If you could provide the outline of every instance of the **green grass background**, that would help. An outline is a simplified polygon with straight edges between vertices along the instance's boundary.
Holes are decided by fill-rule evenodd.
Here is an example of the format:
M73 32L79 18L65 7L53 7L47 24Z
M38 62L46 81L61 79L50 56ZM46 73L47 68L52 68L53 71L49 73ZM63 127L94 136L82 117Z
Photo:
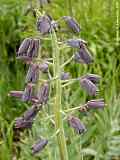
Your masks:
M89 66L72 63L65 68L66 71L70 71L72 77L78 77L81 75L88 73L94 73L102 76L102 80L100 84L100 93L97 98L103 97L108 105L103 111L90 112L87 116L77 112L77 114L87 126L87 132L83 135L80 136L75 134L65 123L65 131L67 139L69 158L71 160L120 160L120 99L119 95L120 87L120 47L119 43L116 43L116 23L117 19L116 14L116 4L117 0L71 0L72 12L73 15L81 25L82 30L79 36L89 42L87 43L95 59L93 64ZM35 140L41 136L49 138L54 133L54 129L51 127L49 119L45 119L46 113L51 113L52 104L48 104L45 111L40 112L33 126L32 131L24 133L22 136L22 142L17 143L13 142L13 136L12 127L14 119L30 106L14 98L7 97L9 90L19 90L24 88L24 82L27 66L22 63L17 61L15 57L16 51L23 38L34 35L36 28L36 21L31 12L26 17L25 13L29 5L29 1L24 0L0 0L0 160L11 160L16 156L18 160L35 160L39 159L52 160L59 160L58 149L56 140L50 141L48 146L40 153L34 157L31 154L30 146ZM74 107L83 103L90 98L83 92L77 83L68 87L64 90L63 101L63 108ZM51 4L46 6L42 9L51 15L55 19L56 19L62 16L71 14L71 8L68 4L69 1L65 0L52 0ZM72 54L72 50L64 49L61 54L64 55L62 60L68 59ZM43 50L49 55L51 54L50 44L45 43ZM36 1L33 1L33 5L37 7ZM118 3L119 11L120 9L120 4ZM119 21L120 19L120 10L119 12ZM120 31L120 24L119 29Z

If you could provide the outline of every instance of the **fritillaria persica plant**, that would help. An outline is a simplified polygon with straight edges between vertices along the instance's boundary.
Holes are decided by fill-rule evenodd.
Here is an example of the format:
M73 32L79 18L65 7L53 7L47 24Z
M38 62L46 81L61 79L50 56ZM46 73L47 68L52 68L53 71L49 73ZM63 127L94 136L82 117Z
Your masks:
M80 33L81 29L79 25L75 19L69 16L64 16L59 19L55 21L52 17L46 14L41 15L38 11L37 16L37 20L36 27L39 33L39 37L29 37L24 39L21 44L17 52L17 59L21 60L29 66L25 81L25 89L22 91L10 91L9 95L18 98L25 103L29 102L31 105L28 110L15 120L14 127L14 134L23 132L25 130L31 129L35 119L37 115L40 110L42 111L43 107L49 103L49 100L53 98L54 100L52 109L54 114L53 119L55 123L54 127L56 134L59 150L61 160L68 160L68 155L66 142L65 131L63 123L68 123L70 127L74 129L76 134L84 134L87 129L80 119L74 116L74 111L88 111L92 109L104 109L105 104L103 99L94 99L87 102L83 105L78 107L68 109L64 122L63 116L61 111L65 112L61 104L62 90L63 85L68 86L70 82L74 82L79 81L81 86L86 92L90 96L96 96L98 93L98 84L101 78L99 75L93 74L88 74L72 79L69 72L63 72L65 66L72 61L76 63L80 63L88 65L94 62L94 60L88 49L87 42L79 38L75 39L75 38L68 39L63 42L58 42L57 37L56 30L58 33L61 28L61 21L65 22L66 28L70 30L74 34ZM75 48L76 52L63 64L61 64L60 59L60 46L62 43L67 47ZM52 42L52 57L46 58L41 58L41 39L44 43L47 35L49 39L50 37L50 42ZM34 155L44 149L44 147L48 144L51 139L41 138L31 147L31 153ZM50 90L54 92L54 98L50 96L49 91L52 84L52 90ZM43 74L47 75L48 79L41 79ZM52 66L52 71L49 70L49 65Z

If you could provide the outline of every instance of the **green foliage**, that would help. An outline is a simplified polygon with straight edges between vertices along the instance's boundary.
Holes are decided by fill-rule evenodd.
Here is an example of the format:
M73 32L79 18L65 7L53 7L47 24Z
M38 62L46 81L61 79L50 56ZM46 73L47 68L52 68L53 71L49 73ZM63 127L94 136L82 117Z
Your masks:
M88 0L84 1L80 0L71 0L72 4L72 13L81 25L82 31L79 36L88 41L89 47L93 54L95 60L93 64L89 66L78 64L73 62L64 69L71 72L72 77L79 77L87 72L99 74L103 77L100 86L100 94L98 97L104 97L107 104L108 104L104 111L91 112L86 116L80 113L76 113L83 121L87 126L87 132L83 135L79 136L74 133L74 131L69 128L66 123L64 124L67 140L69 156L69 160L89 160L93 159L98 160L105 160L120 159L120 109L119 91L120 85L119 81L120 73L119 71L120 67L119 46L116 45L116 17L115 0ZM53 106L50 102L44 112L39 113L31 131L23 134L21 142L13 142L13 134L12 132L13 120L23 112L30 105L26 105L18 100L7 96L10 90L15 90L24 89L24 82L27 66L16 60L15 57L16 52L20 43L24 37L31 36L36 34L36 30L35 26L36 22L31 11L26 16L25 14L30 2L26 0L6 0L8 1L0 0L0 67L0 160L9 160L15 157L20 160L33 159L41 159L58 160L58 148L56 145L56 141L52 141L53 130L51 120L51 118L47 118L46 112L52 115L48 109ZM88 98L79 86L79 82L66 88L63 95L63 104L66 109L77 106L80 104L84 104ZM68 6L68 2L64 2L64 0L53 0L53 4L47 5L39 11L45 10L56 19L69 13ZM30 147L36 139L42 136L50 139L48 147L34 158L31 154ZM67 48L67 49L61 51L62 59L64 61L71 55L73 51ZM42 46L47 55L51 54L51 49L47 42ZM49 54L47 48L49 48L50 53ZM67 39L67 36L63 37Z

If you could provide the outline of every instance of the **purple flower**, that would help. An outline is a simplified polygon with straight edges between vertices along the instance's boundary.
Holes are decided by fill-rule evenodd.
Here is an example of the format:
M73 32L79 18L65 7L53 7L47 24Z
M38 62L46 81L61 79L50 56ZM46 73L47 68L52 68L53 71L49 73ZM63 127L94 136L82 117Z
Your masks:
M74 128L77 133L80 134L86 131L86 129L82 122L76 117L70 116L68 118L68 122L71 127Z
M70 29L72 29L73 32L78 33L80 32L80 27L78 23L77 24L76 20L69 16L64 16L63 18Z
M29 46L30 46L31 38L27 38L23 40L18 50L17 55L18 56L25 56L27 53Z
M61 75L61 80L68 80L70 77L70 73L68 72L62 72Z
M27 101L31 100L32 96L33 84L29 83L29 85L28 83L23 93L22 98L23 101Z
M37 21L37 29L40 33L44 35L45 34L49 33L51 26L51 22L50 18L46 15L39 17Z
M17 56L18 59L22 59L26 61L31 61L33 57L37 57L38 56L39 44L39 42L40 44L39 39L35 39L27 38L24 40L23 41L20 46L18 51Z
M21 98L23 94L23 91L10 91L8 95L11 96L19 98Z
M31 82L32 83L36 83L39 77L39 66L36 64L31 64L27 73L26 79L26 83Z
M84 76L81 77L84 78L85 78L96 84L97 82L98 84L101 78L101 76L94 74L87 74Z
M29 121L31 120L32 121L36 116L39 111L39 108L37 106L33 106L30 108L24 113L23 118L24 120Z
M44 149L47 144L48 144L48 140L44 139L41 139L35 143L32 147L32 154L35 154Z
M81 87L87 91L87 92L90 96L94 96L98 93L98 89L94 83L89 80L85 78L81 78L80 81Z
M29 57L33 57L31 58L36 57L38 56L39 47L39 43L40 45L39 39L31 39L29 48L27 52L27 56Z
M43 73L47 73L48 69L48 64L46 63L41 64L39 66L39 68Z
M82 44L81 43L79 52L75 53L74 60L79 63L82 63L89 64L93 62L93 59L91 55L84 44Z
M87 42L81 39L70 39L66 41L66 44L70 46L71 47L75 48L79 48L80 49L81 44L85 44L86 46Z
M23 130L29 128L31 128L33 123L33 120L29 120L27 121L23 119L25 118L22 117L18 117L20 118L16 118L14 128L17 129Z
M86 103L88 104L86 104L88 109L100 109L98 108L103 109L105 105L105 104L103 99L98 99L94 100L91 100Z
M44 83L46 84L43 84L38 92L37 96L38 100L38 103L41 104L46 104L48 100L49 94L49 87L48 83Z

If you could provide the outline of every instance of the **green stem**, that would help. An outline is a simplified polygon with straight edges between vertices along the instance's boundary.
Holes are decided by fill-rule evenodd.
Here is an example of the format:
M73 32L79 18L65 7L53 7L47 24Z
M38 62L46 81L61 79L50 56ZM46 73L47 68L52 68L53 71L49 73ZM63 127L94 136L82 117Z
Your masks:
M59 133L57 135L57 139L59 148L60 158L62 160L68 160L68 156L66 142L64 132L62 116L60 111L62 110L61 103L61 91L62 91L60 76L61 73L60 68L60 60L59 62L60 54L59 49L57 41L57 38L55 33L53 30L52 35L52 39L53 55L53 65L54 73L54 77L58 77L60 78L56 79L54 85L55 83L55 94L56 98L55 96L54 109L53 107L55 118L55 124L56 130L59 130Z
M67 0L67 5L68 11L68 15L73 16L72 5L72 0Z

